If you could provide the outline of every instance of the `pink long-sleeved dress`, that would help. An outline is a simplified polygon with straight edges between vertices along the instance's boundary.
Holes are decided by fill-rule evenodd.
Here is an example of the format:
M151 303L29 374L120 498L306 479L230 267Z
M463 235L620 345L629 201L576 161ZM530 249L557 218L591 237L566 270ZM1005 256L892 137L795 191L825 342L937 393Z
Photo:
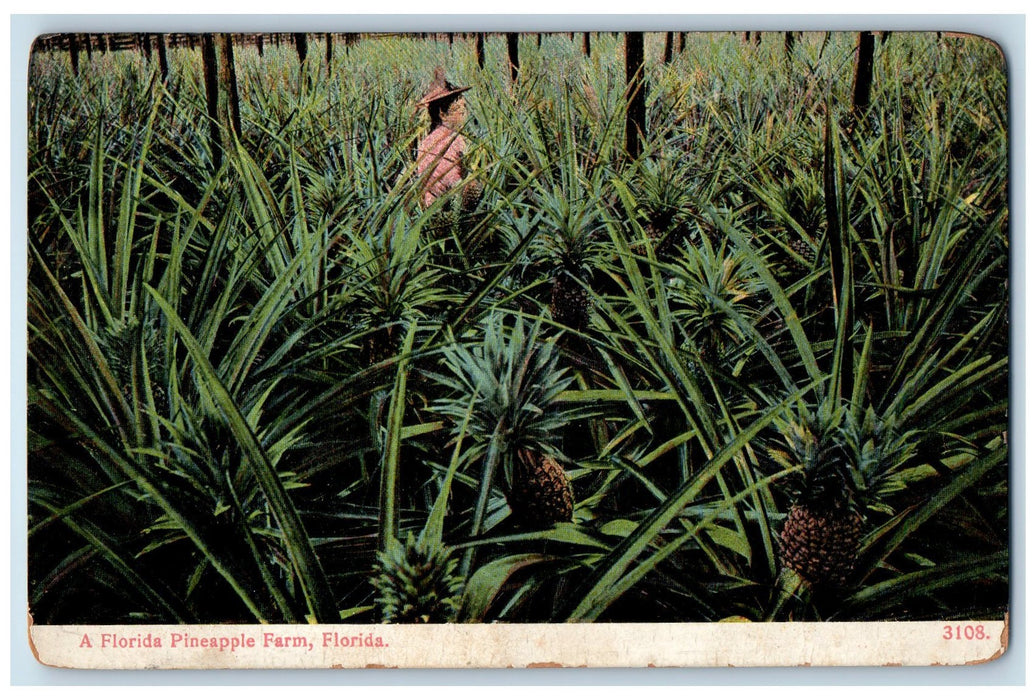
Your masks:
M466 146L465 140L461 134L441 123L429 133L418 145L417 170L422 192L422 205L428 208L437 197L444 194L459 183L465 175L462 159Z

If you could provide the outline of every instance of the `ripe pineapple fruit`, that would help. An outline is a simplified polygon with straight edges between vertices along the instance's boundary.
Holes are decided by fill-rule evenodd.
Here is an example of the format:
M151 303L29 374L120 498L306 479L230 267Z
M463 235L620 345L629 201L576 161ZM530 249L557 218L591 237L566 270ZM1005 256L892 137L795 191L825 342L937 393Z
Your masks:
M555 275L551 290L551 298L549 308L552 320L578 331L585 329L589 316L589 300L586 290L572 272L563 269Z
M811 244L807 241L800 238L796 238L790 242L790 248L805 261L805 266L796 259L792 259L792 264L797 268L808 270L815 260L816 252Z
M446 623L455 620L459 604L461 580L454 575L457 562L441 548L434 549L426 542L409 533L405 543L394 541L385 552L380 552L372 583L378 592L377 599L381 612L382 622L410 624L423 623Z
M823 186L814 173L799 171L787 178L780 190L780 199L786 215L799 226L800 231L789 225L785 229L789 240L788 245L792 252L800 258L788 255L790 268L797 271L809 270L813 265L817 256L817 242L822 241L824 227L826 226L826 213Z
M561 464L553 457L526 449L519 449L516 456L513 483L507 497L513 514L521 524L537 527L549 527L558 522L572 522L574 504L572 490L567 476Z
M793 423L785 425L785 437L792 449L790 453L773 454L785 466L797 464L804 469L795 499L779 536L780 553L783 563L815 587L840 588L845 587L853 573L859 550L863 519L854 507L847 462L831 431L817 430L806 424Z
M816 586L845 587L853 572L859 548L863 522L862 517L852 508L847 499L837 494L811 495L792 507L780 535L781 556L785 565L794 570L805 580Z

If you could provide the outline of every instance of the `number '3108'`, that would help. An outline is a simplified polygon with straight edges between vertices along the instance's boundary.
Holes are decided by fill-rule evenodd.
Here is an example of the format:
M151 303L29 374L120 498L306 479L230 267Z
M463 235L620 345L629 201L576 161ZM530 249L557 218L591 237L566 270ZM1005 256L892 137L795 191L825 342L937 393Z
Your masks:
M983 640L990 636L985 631L983 625L944 625L942 638L946 640Z

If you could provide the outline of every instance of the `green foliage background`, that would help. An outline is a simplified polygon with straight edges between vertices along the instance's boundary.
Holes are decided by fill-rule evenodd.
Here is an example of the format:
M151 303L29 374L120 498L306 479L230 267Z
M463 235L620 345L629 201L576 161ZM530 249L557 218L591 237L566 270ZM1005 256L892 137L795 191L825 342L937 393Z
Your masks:
M590 57L567 34L523 35L519 81L511 86L503 36L488 35L484 69L477 65L473 37L368 37L336 44L328 67L315 40L303 66L290 45L235 46L243 133L222 132L220 157L212 150L199 51L171 48L169 79L137 52L94 53L73 76L66 52L34 52L29 79L28 384L29 604L36 623L378 621L402 593L391 591L403 575L441 616L462 621L660 621L1001 618L1007 607L1008 243L1006 77L998 47L976 37L894 32L878 41L870 109L851 114L856 34L762 34L758 44L731 33L693 34L664 65L661 34L646 36L648 131L640 158L624 157L625 76L621 35L593 34ZM830 590L807 583L781 564L778 532L817 468L842 472L866 525L848 587ZM478 205L465 211L449 197L422 211L413 184L414 148L428 126L415 106L438 64L456 84L468 85L470 177L483 185ZM561 459L576 498L574 521L532 530L510 522L507 498L519 445ZM571 284L587 308L581 328L553 320L552 288ZM831 451L816 465L803 453L801 435L823 436ZM441 567L441 576L420 574L408 555Z

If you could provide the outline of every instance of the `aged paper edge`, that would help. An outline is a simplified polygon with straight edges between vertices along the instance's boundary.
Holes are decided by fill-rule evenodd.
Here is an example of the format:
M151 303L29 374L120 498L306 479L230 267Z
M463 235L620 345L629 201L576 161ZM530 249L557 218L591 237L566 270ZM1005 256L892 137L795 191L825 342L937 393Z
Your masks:
M710 667L793 666L957 666L985 663L997 659L1007 650L1008 618L998 621L900 622L581 624L349 625L29 625L29 643L38 662L50 666L81 669L301 669L374 668Z

